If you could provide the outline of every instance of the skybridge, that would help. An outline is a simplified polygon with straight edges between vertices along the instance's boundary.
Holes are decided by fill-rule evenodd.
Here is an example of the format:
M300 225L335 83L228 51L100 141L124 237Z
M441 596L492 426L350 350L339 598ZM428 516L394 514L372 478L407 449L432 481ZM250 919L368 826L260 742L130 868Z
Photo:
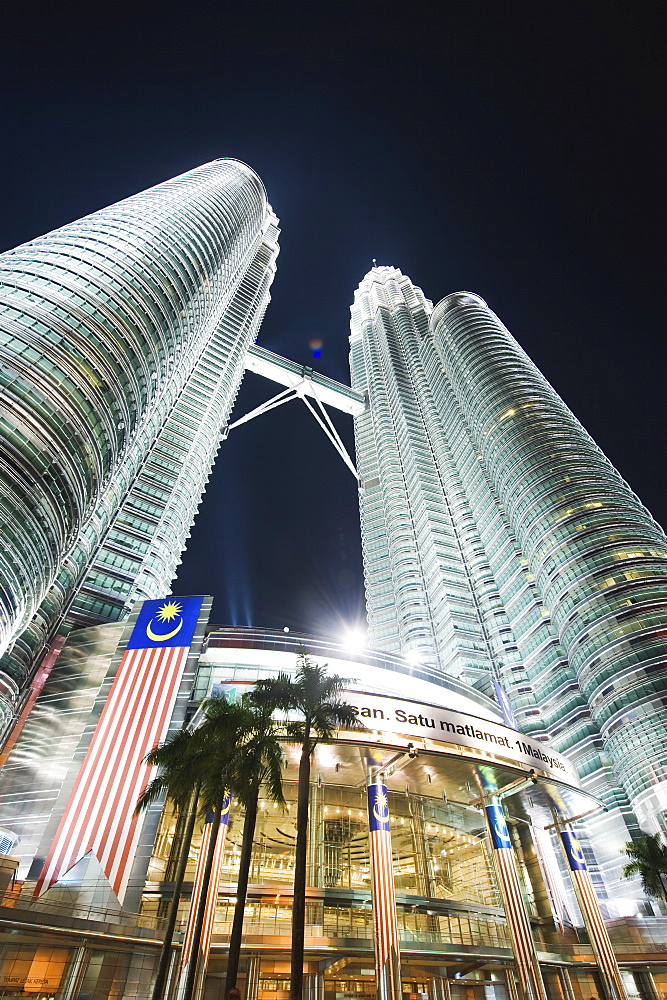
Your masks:
M231 430L284 404L296 399L301 399L354 476L359 479L355 466L324 406L332 407L352 416L358 416L367 409L366 396L343 384L315 372L311 367L300 365L257 345L252 345L248 350L245 361L245 370L253 372L287 388L229 425L225 432L225 438Z

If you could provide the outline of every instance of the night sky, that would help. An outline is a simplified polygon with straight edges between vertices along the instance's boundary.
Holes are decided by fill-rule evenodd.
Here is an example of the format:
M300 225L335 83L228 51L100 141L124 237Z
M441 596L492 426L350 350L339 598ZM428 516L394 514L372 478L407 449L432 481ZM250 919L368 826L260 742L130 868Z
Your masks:
M349 304L372 259L402 268L434 301L461 288L485 297L663 526L667 521L665 486L664 186L665 7L655 1L562 4L446 2L436 4L247 3L131 5L14 4L2 58L2 248L6 249L211 159L228 155L248 162L262 177L282 227L278 273L259 343L341 381L348 381ZM330 633L364 619L356 483L301 403L295 402L234 432L223 445L174 592L215 594L214 621ZM249 373L239 394L235 418L280 390L271 383ZM352 419L340 414L335 421L352 448ZM324 341L321 359L312 363L308 342L315 337Z

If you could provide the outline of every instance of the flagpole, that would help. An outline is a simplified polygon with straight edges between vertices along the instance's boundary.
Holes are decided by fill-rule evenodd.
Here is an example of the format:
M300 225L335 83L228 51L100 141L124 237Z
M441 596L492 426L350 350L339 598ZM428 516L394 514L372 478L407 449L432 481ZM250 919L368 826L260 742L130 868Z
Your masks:
M565 829L554 810L554 825L558 833L562 851L566 859L572 884L607 995L607 1000L628 1000L613 948L583 854L581 847L574 831Z
M230 813L231 795L227 795L221 813L211 869L212 874L209 884L200 940L199 954L194 957L192 949L194 927L202 891L203 876L206 858L213 830L213 816L207 816L203 831L198 860L184 935L178 974L177 1000L182 996L191 962L197 961L195 985L193 993L194 1000L202 996L211 942L220 878L220 872L228 828Z
M393 872L388 793L379 770L370 769L367 791L368 801L369 836L376 982L377 986L377 1000L402 1000L400 960L400 949Z
M484 798L486 818L493 860L504 904L505 914L512 943L521 992L526 1000L548 1000L536 951L530 923L521 890L514 851L500 799L493 794ZM488 790L488 777L485 782Z

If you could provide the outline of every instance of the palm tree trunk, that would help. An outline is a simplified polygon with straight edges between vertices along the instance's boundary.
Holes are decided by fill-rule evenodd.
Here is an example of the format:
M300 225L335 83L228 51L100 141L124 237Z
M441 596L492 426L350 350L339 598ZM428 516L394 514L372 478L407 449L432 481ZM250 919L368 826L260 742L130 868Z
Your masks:
M205 866L202 878L201 890L193 933L190 962L189 962L182 1000L192 1000L196 977L202 931L210 885L213 860L217 838L219 834L220 818L226 792L225 791L214 809L213 826L207 852Z
M259 793L259 785L253 791L253 796L246 808L244 823L236 897L236 901L230 939L225 987L223 997L226 998L230 989L236 985L240 956L244 916L252 852L257 815L257 805Z
M178 865L173 884L173 893L163 939L155 982L152 993L152 1000L162 1000L171 957L171 951L174 931L177 918L181 892L189 855L189 850L194 830L197 812L197 804L199 792L199 782L192 793L186 827L183 835Z
M305 921L305 908L308 817L311 756L310 740L308 737L303 745L299 768L297 811L297 832L295 856L294 888L292 930L290 1000L302 1000Z
M658 876L662 887L663 895L665 903L667 903L667 885L665 880L665 876L660 872L658 872Z

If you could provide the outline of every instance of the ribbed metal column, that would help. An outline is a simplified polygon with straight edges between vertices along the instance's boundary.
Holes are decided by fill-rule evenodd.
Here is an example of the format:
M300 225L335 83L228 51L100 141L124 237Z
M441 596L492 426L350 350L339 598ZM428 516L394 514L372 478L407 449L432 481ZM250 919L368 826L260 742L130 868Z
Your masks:
M501 804L496 798L492 797L490 803L484 808L490 836L494 864L504 904L505 912L515 957L521 990L527 1000L548 1000L536 953L530 923L522 896L514 851Z
M388 797L387 788L377 774L371 777L368 787L368 805L372 903L373 909L375 965L378 1000L402 1000L400 964L400 950L395 898Z
M213 831L213 823L208 817L204 827L188 916L183 941L179 971L178 999L183 995L190 965L193 961L197 962L196 977L192 1000L197 1000L202 996L212 935L220 876L220 871L228 829L231 800L231 796L228 796L223 807L218 834L216 840L203 924L197 956L193 955L193 936L197 913L203 889L203 877L207 853Z
M70 1000L79 993L79 989L87 966L87 963L90 953L89 949L84 946L79 946L74 951L71 957L62 983L59 992L59 1000Z
M607 1000L628 1000L611 942L590 877L581 847L574 832L558 828L562 846L568 865L574 890L607 995Z
M448 980L438 976L428 980L427 986L428 992L428 1000L451 1000L451 992Z
M261 964L261 957L259 953L253 953L248 957L247 974L245 993L245 1000L257 1000L258 996Z
M658 989L653 976L651 972L647 970L637 971L639 970L633 970L632 974L638 989L643 1000L662 1000L662 995Z
M513 968L507 968L505 971L505 978L508 996L508 1000L520 1000L518 993L518 988L516 974L516 970Z
M309 885L320 888L323 884L322 878L323 870L323 794L320 775L317 780L311 784L310 791L308 835L308 847Z
M303 991L304 1000L324 1000L324 975L320 972L307 974L304 978L304 993ZM251 1000L247 996L245 1000Z
M434 896L432 881L432 872L430 859L427 846L423 803L420 796L408 795L408 802L415 867L418 879L419 894L426 897Z
M561 986L565 1000L576 1000L569 972L565 967L561 967L558 971Z

